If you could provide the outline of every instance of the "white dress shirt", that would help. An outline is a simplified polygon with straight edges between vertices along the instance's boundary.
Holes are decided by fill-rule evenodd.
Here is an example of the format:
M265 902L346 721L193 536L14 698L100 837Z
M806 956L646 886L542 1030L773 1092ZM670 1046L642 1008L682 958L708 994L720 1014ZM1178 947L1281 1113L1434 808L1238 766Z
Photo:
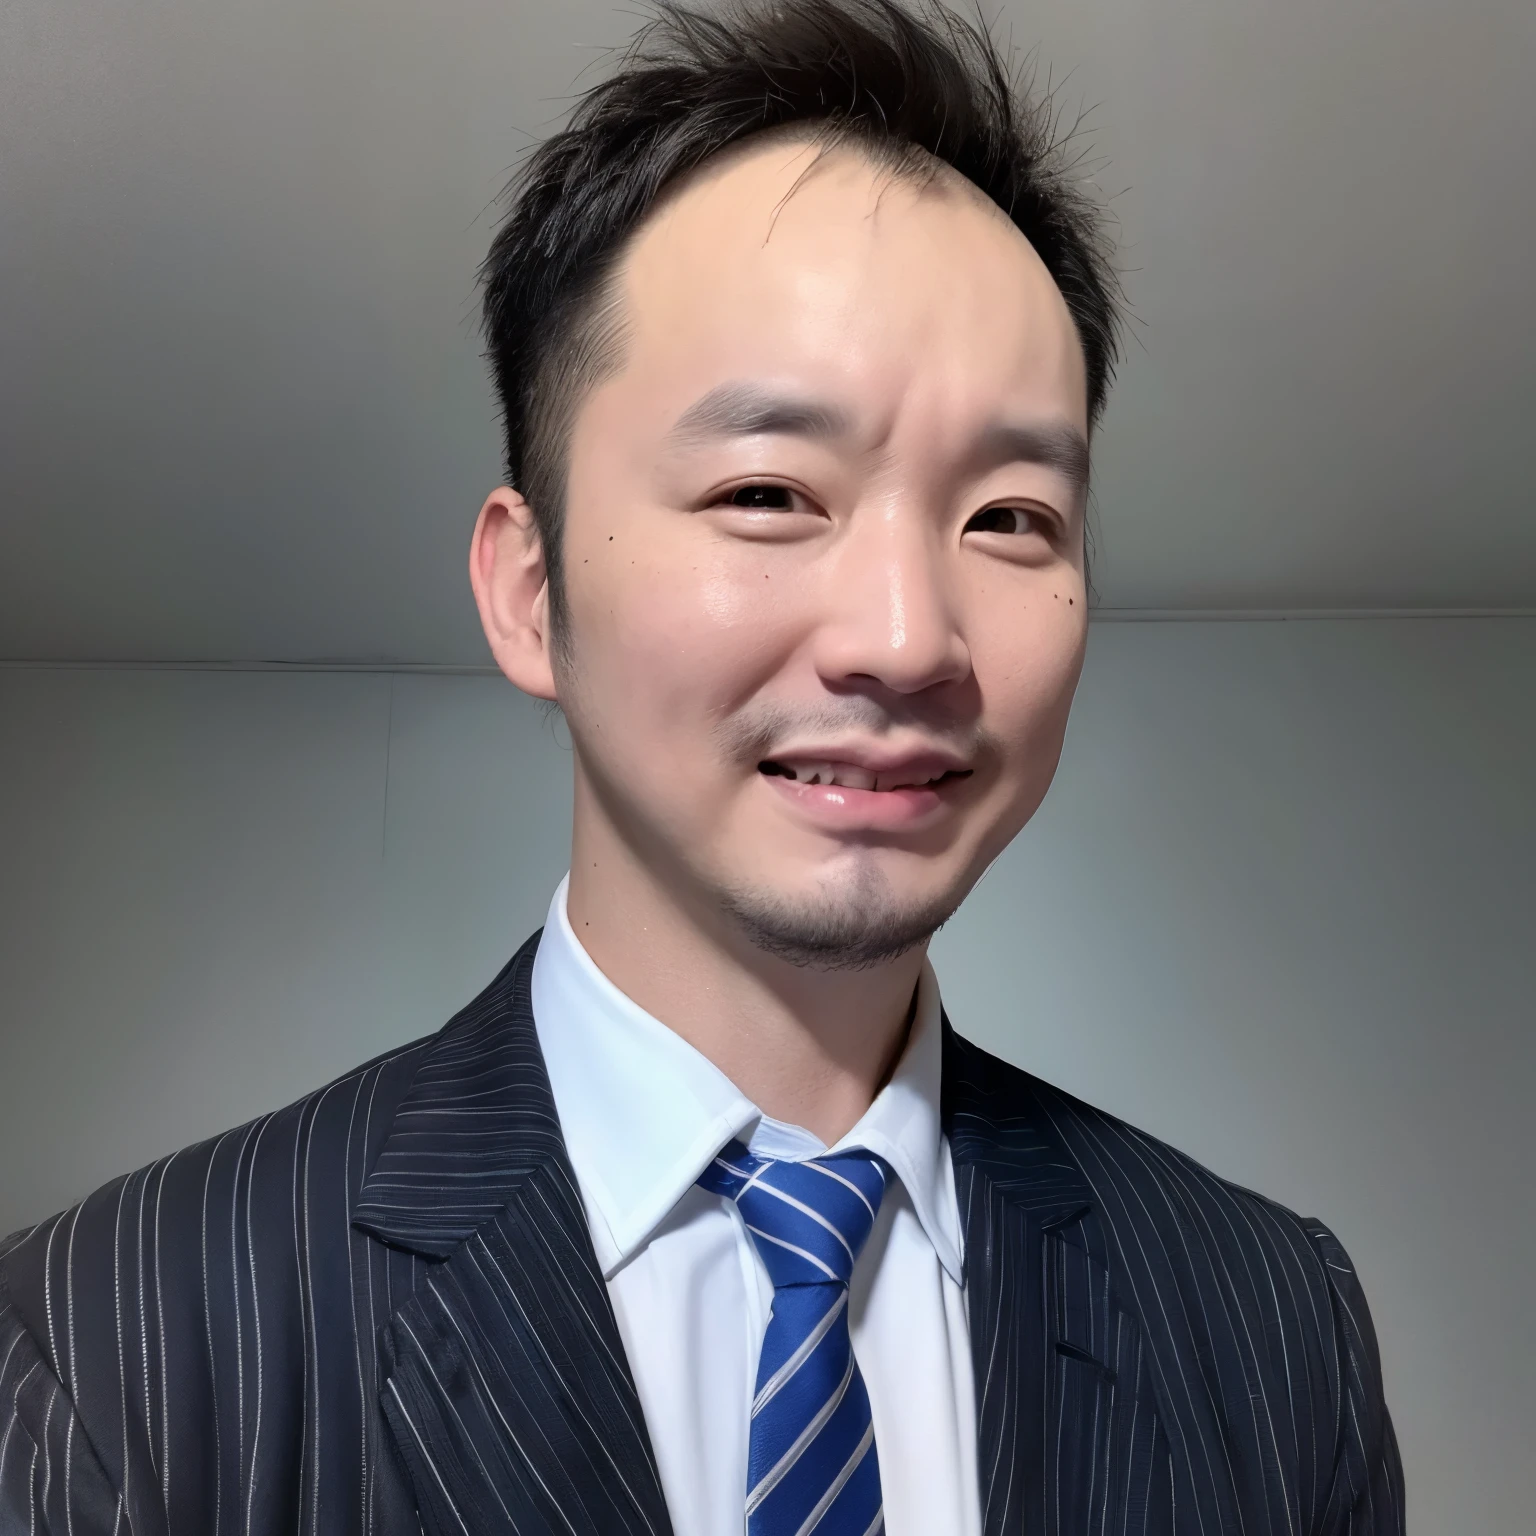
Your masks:
M710 1061L618 990L597 968L569 926L563 881L552 902L531 978L535 1022L565 1140L654 1448L675 1536L721 1536L744 1529L750 1402L772 1299L772 1285L734 1203L697 1187L694 1181L726 1140L739 1136L757 1156L798 1160L830 1150L808 1130L765 1117ZM941 1036L937 982L925 964L908 1045L892 1078L857 1125L832 1150L861 1148L881 1155L896 1173L850 1285L851 1336L870 1399L889 1536L980 1536L972 1363L961 1271L962 1236L949 1146L941 1131L939 1105Z

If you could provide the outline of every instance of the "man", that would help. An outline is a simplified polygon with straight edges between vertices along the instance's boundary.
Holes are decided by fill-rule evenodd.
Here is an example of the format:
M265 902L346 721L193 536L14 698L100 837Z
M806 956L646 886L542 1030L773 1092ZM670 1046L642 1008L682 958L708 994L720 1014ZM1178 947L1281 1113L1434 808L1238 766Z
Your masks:
M5 1246L0 1268L0 1530L66 1532L677 1532L677 1536L1071 1532L1391 1533L1402 1530L1401 1479L1369 1319L1349 1261L1333 1236L966 1043L944 1020L925 944L1037 807L1054 772L1084 648L1087 451L1114 360L1115 296L1095 218L984 36L940 11L918 19L884 0L785 0L711 17L670 9L530 164L485 268L487 333L505 413L510 481L480 511L470 577L494 656L516 686L563 708L575 750L573 860L542 933L443 1031L368 1064L296 1105L127 1177Z

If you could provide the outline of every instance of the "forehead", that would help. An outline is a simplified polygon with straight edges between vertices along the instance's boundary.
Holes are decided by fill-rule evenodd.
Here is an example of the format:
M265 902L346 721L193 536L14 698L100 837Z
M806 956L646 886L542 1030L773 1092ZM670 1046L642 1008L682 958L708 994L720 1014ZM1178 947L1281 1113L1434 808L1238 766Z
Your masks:
M828 391L877 415L918 410L959 418L1004 407L1060 417L1086 429L1085 369L1076 330L1059 289L1030 243L990 201L946 166L922 181L874 165L855 149L776 140L708 167L665 201L636 236L617 275L627 337L620 375L660 400L710 388L723 378L749 375Z

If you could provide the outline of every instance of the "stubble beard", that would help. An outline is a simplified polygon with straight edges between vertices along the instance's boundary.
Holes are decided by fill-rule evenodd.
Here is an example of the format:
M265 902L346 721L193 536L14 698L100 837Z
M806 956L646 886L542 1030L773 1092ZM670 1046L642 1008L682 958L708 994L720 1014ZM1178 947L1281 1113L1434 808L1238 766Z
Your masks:
M948 893L925 903L903 903L897 898L885 873L866 865L838 890L825 887L814 896L791 898L760 888L725 889L719 893L720 905L748 941L759 950L797 967L825 971L855 971L873 968L897 959L925 942L952 916L960 901Z

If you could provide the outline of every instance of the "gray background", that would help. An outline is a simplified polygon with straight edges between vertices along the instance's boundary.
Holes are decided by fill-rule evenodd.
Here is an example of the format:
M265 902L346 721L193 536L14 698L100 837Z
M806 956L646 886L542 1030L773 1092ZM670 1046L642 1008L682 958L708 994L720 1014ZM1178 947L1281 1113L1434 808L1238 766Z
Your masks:
M1529 448L1536 340L1528 277L1536 204L1536 8L1522 0L1046 0L996 11L1070 120L1090 106L1084 170L1112 200L1136 326L1098 449L1099 608L1062 774L1043 811L935 946L958 1024L991 1047L1337 1228L1365 1275L1407 1460L1413 1536L1527 1536L1535 1503L1536 1217L1528 1108L1536 1097L1536 525ZM600 71L636 18L610 2L503 0L7 0L0 33L0 1231L40 1217L122 1170L292 1097L371 1053L438 1026L537 923L565 860L569 778L559 724L488 675L462 569L470 519L498 472L494 417L475 338L473 272L494 227L493 199L522 146L560 121L578 70Z

